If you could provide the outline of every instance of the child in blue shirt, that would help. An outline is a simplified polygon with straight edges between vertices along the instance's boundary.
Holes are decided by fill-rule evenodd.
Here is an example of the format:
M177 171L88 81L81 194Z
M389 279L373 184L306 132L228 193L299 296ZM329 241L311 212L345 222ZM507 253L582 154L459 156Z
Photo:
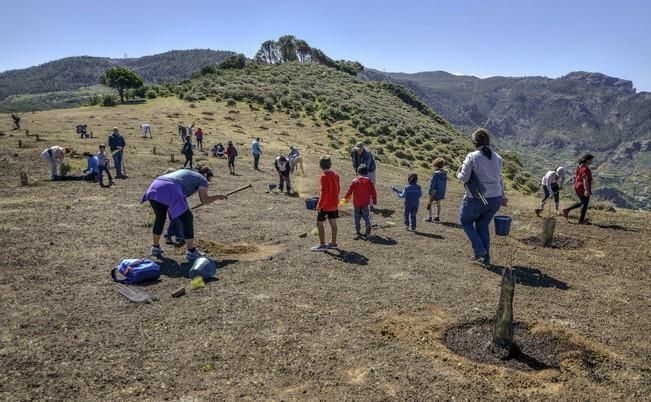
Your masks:
M438 223L440 222L441 202L445 197L447 182L447 174L444 169L445 161L441 158L437 158L432 162L435 169L432 175L428 192L429 194L429 200L427 206L429 214L425 221ZM432 206L433 202L436 202L436 214L433 220L432 216Z
M396 192L401 198L404 198L404 223L407 230L411 228L412 232L416 230L416 223L417 219L416 217L419 206L419 201L422 196L422 192L421 188L417 183L418 177L416 173L411 173L408 177L408 183L402 191L392 187L392 190Z

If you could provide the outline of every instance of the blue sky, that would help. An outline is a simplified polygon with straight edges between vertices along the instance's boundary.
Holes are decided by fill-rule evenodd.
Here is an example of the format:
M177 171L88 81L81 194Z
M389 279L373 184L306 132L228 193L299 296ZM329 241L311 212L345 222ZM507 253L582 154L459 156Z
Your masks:
M83 0L22 0L3 2L3 31L0 40L0 71L30 66L72 55L85 55L119 57L148 55L173 49L204 48L238 51L252 57L263 40L274 39L283 34L292 34L321 49L333 58L357 60L366 66L388 71L411 72L437 70L481 76L504 75L512 76L535 75L557 77L576 70L595 71L631 80L638 90L651 91L651 0L592 1L576 0L534 0L360 1L267 1L231 0L227 1L113 0L107 1Z

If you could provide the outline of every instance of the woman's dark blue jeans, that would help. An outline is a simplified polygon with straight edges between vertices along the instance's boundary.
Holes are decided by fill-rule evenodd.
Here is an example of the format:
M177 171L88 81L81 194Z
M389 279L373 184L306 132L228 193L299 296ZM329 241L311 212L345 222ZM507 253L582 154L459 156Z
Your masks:
M460 222L464 230L472 245L474 256L486 258L486 262L490 262L490 241L489 226L492 220L500 208L503 197L492 197L486 199L488 204L484 205L481 200L464 196L460 209Z

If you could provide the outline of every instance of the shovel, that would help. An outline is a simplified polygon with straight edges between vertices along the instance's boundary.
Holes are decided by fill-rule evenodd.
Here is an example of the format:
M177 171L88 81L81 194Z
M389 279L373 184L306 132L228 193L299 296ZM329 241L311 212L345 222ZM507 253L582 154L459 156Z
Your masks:
M551 194L544 200L543 201L539 207L534 210L537 216L540 216L540 214L543 210L544 205L559 192L553 192L555 193Z
M226 197L228 197L234 194L245 190L253 187L251 183L250 183L247 185L232 191L226 194ZM193 210L205 204L199 204L190 208Z

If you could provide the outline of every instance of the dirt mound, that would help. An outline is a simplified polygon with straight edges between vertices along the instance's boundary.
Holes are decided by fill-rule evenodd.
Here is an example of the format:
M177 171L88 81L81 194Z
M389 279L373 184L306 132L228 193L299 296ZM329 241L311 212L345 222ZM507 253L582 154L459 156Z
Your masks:
M552 241L550 248L558 249L567 250L577 249L583 247L584 243L583 241L578 239L566 236L560 235L555 235ZM527 245L539 247L544 247L542 239L542 236L532 236L519 240Z
M255 245L242 242L232 243L218 243L208 240L198 240L196 243L199 248L207 254L217 258L221 256L232 256L241 260L255 260L264 259L274 255L281 251L278 246L270 245Z
M591 349L588 345L580 343L570 335L561 332L542 325L532 325L525 323L515 323L513 327L515 347L509 358L503 360L490 351L493 327L492 321L485 320L465 323L451 327L446 332L443 340L445 345L454 352L475 362L490 364L523 371L536 371L548 369L559 369L569 366L578 367L591 373L605 360L605 356Z

